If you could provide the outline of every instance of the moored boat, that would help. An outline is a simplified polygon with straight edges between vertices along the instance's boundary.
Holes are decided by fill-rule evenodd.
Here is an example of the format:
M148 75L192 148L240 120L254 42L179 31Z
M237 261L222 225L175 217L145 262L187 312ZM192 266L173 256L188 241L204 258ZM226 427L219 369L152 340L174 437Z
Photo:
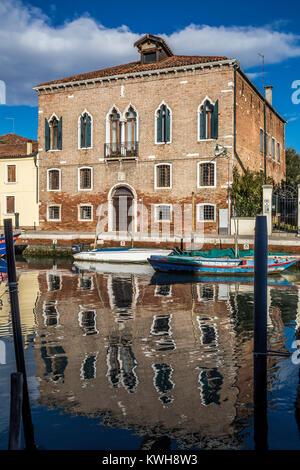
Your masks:
M196 274L207 273L205 274L242 275L254 275L254 259L240 258L236 259L220 258L208 258L178 255L171 255L169 256L152 256L148 258L148 261L155 270L159 272L170 272L174 271L181 272L188 272ZM279 273L288 268L299 261L300 258L292 258L289 256L285 257L269 256L267 268L268 270L268 274Z
M6 254L5 237L3 233L1 234L0 235L0 256L4 256ZM21 234L21 232L18 232L13 234L13 240L14 244Z
M92 272L96 273L117 274L128 274L149 275L153 275L153 270L149 264L135 263L136 264L127 263L123 264L111 263L106 263L87 261L77 261L73 263L74 268L74 272Z
M76 261L95 261L103 263L121 263L119 264L128 263L134 264L137 263L147 263L147 259L152 256L166 256L170 254L171 250L152 248L109 248L105 249L99 249L88 251L83 251L78 253L74 253L73 256Z

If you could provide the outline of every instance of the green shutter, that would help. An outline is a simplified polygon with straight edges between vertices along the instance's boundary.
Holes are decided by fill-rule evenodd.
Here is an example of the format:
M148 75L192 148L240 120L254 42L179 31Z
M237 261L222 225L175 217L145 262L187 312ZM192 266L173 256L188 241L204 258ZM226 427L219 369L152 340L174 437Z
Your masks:
M206 101L203 105L203 109L200 115L200 139L205 139L206 137Z
M58 150L62 150L62 117L61 117L58 122Z
M166 105L165 107L165 137L164 141L166 142L170 142L170 121L171 123L170 115L170 111Z
M156 118L157 134L157 142L162 142L162 118L163 104L160 108L160 112L158 117Z
M83 120L83 116L81 114L80 119L80 148L84 148L85 146L85 144L83 140L83 133L84 129L83 128L84 124Z
M45 117L45 151L48 151L50 148L50 127L47 119Z
M218 137L218 100L217 100L214 106L212 120L212 138L217 139Z
M84 145L88 148L91 147L91 118L87 113L86 118L86 134L85 132L86 140L86 145Z

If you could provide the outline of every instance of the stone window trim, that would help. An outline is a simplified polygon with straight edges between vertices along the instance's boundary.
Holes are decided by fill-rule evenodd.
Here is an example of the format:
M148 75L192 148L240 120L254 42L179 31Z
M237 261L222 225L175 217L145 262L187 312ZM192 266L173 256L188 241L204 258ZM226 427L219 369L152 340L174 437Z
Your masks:
M5 179L5 184L16 184L17 182L17 165L13 163L8 163L6 164ZM13 181L9 181L9 167L14 167L14 172L15 180Z
M52 222L61 222L61 204L51 204L51 203L47 205L47 221ZM50 218L50 216L49 212L51 207L55 207L59 209L59 218Z
M201 138L200 135L200 121L202 112L201 109L203 107L204 103L209 102L210 105L214 108L216 104L210 97L206 95L205 97L199 105L197 111L197 141L200 142L208 142L212 141L212 142L217 140L217 138L211 137L205 138Z
M201 222L205 223L216 222L216 204L210 203L200 203L196 205L196 210L197 222ZM214 215L213 219L206 219L201 217L201 210L203 207L203 212L205 207L210 207L214 209Z
M11 215L17 212L16 207L16 197L13 193L13 195L9 194L5 194L5 215ZM14 212L8 212L8 198L14 198Z
M59 168L50 168L48 169L47 170L47 190L48 192L57 191L61 191L61 179L62 181L61 173L61 169ZM57 189L51 189L50 186L50 172L52 171L58 171L59 173L59 188Z
M48 119L45 120L48 122L49 128L49 148L47 149L45 144L45 151L48 152L58 152L62 150L62 148L59 148L59 145L55 148L51 148L53 147L53 123L55 119L59 125L60 119L56 114L57 113L52 113L51 117ZM57 136L57 145L58 143L59 144L58 139L58 134Z
M216 165L216 161L204 160L206 161L199 161L197 164L197 187L198 189L209 188L213 189L217 187L217 174L216 170L217 166ZM214 185L205 185L207 186L201 185L201 173L200 175L201 170L201 166L205 164L213 164L214 166Z
M172 164L170 163L165 163L159 162L161 163L155 164L154 169L154 189L156 190L160 189L165 190L172 189ZM158 171L159 171L159 167L163 167L161 166L169 166L170 172L170 185L168 186L159 186L157 175Z
M167 145L172 143L172 134L173 116L172 109L168 106L166 102L163 100L156 109L154 113L154 129L155 141L155 145ZM157 124L158 112L159 112L162 105L165 105L168 110L169 110L170 116L170 139L166 142L158 142L157 137L158 139L157 132Z
M162 204L154 204L154 218L155 222L162 223L166 222L169 223L172 221L172 204L164 203L160 203ZM158 211L159 207L169 207L169 214L171 216L167 219L160 219L158 215Z
M78 191L89 191L93 190L93 167L85 166L78 168ZM90 188L81 188L81 179L80 174L81 176L81 170L90 170L90 178L91 184Z
M93 116L86 110L88 109L84 109L84 110L78 117L78 150L85 150L92 149L93 147ZM90 147L81 147L81 117L82 117L86 114L90 117L91 121L91 143Z
M106 116L106 121L105 119L106 124L105 141L106 144L112 144L111 139L111 116L114 111L120 116L119 121L121 125L120 145L126 143L126 132L125 125L127 121L126 117L130 109L131 108L136 114L136 118L135 122L136 126L136 142L140 141L139 140L139 115L136 107L130 102L126 107L123 114L115 104L111 107Z
M78 221L83 222L89 222L93 221L93 205L89 203L82 203L78 205ZM88 218L82 218L81 215L81 208L84 207L90 207L91 209L91 218L87 219Z

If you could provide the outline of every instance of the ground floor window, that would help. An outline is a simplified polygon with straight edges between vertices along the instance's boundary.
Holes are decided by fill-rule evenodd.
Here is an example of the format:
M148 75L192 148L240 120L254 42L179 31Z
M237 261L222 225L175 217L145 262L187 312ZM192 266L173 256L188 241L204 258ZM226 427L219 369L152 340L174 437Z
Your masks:
M15 196L6 196L5 202L6 204L5 206L6 210L6 214L14 214L15 212Z
M160 221L171 221L171 208L172 208L171 204L161 204L155 206L155 219L157 222Z
M79 220L82 221L91 221L93 218L92 210L93 206L91 205L80 205L79 208Z
M215 221L215 217L216 209L214 204L198 204L197 207L197 220L200 222L204 222Z
M51 221L60 221L61 217L61 207L58 205L52 205L48 206L48 220Z

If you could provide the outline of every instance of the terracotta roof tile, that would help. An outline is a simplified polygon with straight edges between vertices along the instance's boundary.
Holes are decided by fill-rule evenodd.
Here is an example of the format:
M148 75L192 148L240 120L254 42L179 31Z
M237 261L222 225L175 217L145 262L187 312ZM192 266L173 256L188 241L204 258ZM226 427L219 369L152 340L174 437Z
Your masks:
M65 83L70 82L116 75L139 72L150 70L158 70L171 67L198 64L221 61L222 60L227 60L227 57L219 56L188 56L174 55L159 62L146 64L142 64L138 61L116 66L98 70L91 72L76 75L68 77L39 84L37 87L48 85Z
M35 153L38 151L38 143L36 140L30 139L17 135L13 133L8 133L0 136L0 156L16 156L27 155L27 142L32 143L32 152Z

